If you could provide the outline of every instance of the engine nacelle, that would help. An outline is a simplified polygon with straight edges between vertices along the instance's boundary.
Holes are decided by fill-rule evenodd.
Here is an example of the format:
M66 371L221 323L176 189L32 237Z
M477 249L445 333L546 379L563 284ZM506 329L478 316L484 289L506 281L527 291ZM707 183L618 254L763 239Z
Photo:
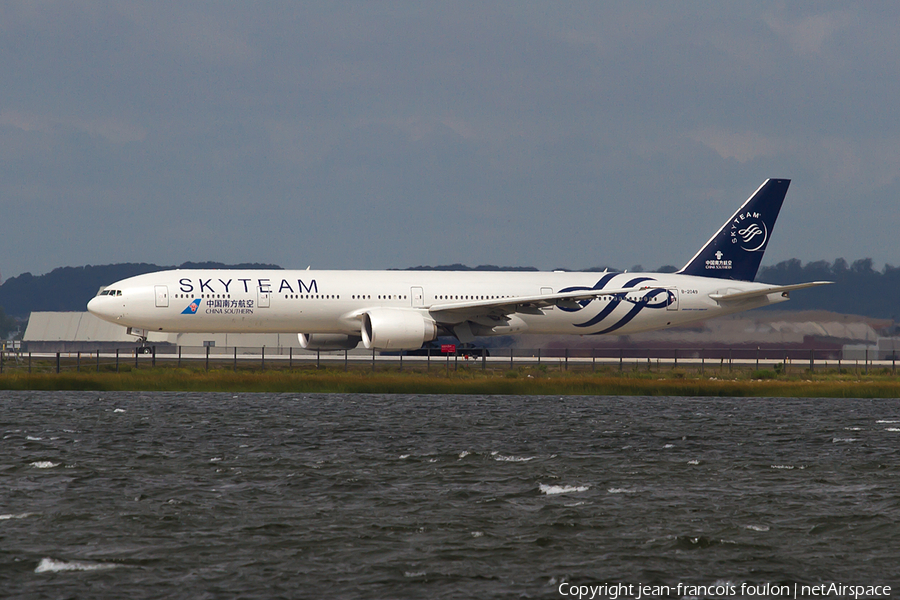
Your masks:
M332 351L341 350L348 350L356 348L362 339L358 336L350 336L342 334L324 334L320 333L312 334L299 333L298 336L300 344L303 349L312 350Z
M364 346L368 349L389 350L411 350L418 349L426 342L437 338L437 324L421 311L402 309L379 308L363 313L361 334Z

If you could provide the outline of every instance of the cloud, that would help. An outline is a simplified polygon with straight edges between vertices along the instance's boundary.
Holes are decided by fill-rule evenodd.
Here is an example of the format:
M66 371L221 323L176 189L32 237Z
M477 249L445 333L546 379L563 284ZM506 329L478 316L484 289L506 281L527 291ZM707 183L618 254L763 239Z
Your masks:
M785 143L771 138L761 133L754 131L735 132L709 128L691 132L690 137L712 149L722 158L736 160L740 163L744 163L760 157L771 157L787 150Z
M14 110L0 110L0 126L6 126L27 132L37 132L48 135L54 135L59 131L71 131L84 132L91 136L101 137L113 143L139 142L145 139L147 135L147 129L137 124L128 122L118 117L90 119L82 119L74 117L64 118L54 118L48 115L30 114Z
M190 259L375 268L451 262L520 264L546 267L682 263L766 176L794 178L780 232L805 225L790 212L817 220L815 231L843 230L847 239L871 239L877 260L900 263L891 215L884 214L900 171L900 129L893 112L900 89L900 40L894 32L900 9L892 4L822 5L603 3L565 4L326 3L200 4L162 6L129 1L68 4L15 2L0 3L0 79L5 83L0 105L0 231L8 245L31 250L6 256L3 272L46 271L65 262L76 264L137 260L174 264ZM769 257L815 259L840 255L842 240L783 235L770 244ZM153 243L134 244L134 230ZM60 243L74 229L85 233Z
M834 41L836 32L850 28L855 20L852 14L846 11L831 12L793 17L769 13L763 17L768 26L775 32L784 38L798 54L805 55L822 53L827 44Z

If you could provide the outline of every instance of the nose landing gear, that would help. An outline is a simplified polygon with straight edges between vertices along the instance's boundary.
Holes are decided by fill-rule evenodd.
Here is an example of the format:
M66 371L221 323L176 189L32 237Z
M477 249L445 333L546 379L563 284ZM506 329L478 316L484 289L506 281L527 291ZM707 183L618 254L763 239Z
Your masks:
M128 327L126 331L127 334L137 337L139 342L138 353L147 354L151 353L150 347L146 346L148 331L144 329Z

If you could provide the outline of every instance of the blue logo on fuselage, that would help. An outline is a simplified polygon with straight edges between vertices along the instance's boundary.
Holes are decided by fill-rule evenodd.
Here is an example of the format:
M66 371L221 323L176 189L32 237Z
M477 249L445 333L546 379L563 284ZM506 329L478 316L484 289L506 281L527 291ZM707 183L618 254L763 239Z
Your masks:
M191 302L191 304L184 309L181 314L195 314L199 308L201 301L200 299L196 299Z

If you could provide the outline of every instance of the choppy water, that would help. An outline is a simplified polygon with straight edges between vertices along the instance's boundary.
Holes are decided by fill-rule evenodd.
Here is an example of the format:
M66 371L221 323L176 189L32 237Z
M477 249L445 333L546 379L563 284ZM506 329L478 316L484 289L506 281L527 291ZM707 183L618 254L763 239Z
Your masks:
M15 598L509 598L560 598L560 586L619 582L629 584L782 584L831 582L864 585L900 584L900 403L894 400L736 399L127 393L0 393L0 596Z

